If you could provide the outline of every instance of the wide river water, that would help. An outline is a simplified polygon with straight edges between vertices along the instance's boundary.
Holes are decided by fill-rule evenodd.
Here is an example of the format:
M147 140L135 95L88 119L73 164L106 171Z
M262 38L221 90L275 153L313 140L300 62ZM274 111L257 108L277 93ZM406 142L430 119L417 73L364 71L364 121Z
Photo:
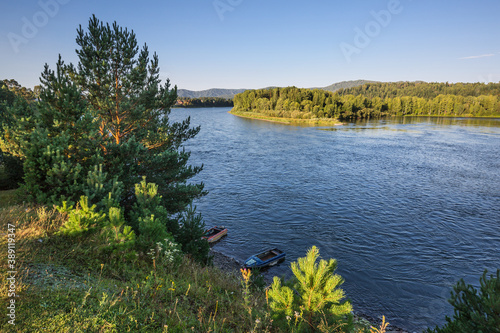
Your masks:
M292 126L237 117L227 113L231 108L202 108L198 109L173 109L171 120L179 120L191 115L192 125L201 125L201 132L184 146L191 153L191 165L204 164L204 169L194 180L204 182L209 194L194 203L208 225L225 225L229 230L228 236L215 245L215 249L241 262L261 249L276 247L286 251L288 260L264 273L271 276L290 276L289 263L304 255L313 244L318 247L323 258L335 258L338 262L337 272L346 280L342 286L356 311L375 317L385 316L390 323L413 331L444 324L446 315L452 315L453 309L447 302L453 285L460 278L476 286L485 268L492 274L500 265L500 119L398 118L365 121L327 128Z

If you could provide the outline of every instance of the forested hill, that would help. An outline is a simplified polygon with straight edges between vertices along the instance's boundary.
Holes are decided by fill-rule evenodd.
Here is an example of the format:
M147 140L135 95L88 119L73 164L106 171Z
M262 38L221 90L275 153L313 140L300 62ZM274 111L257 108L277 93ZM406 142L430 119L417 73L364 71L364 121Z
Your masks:
M214 88L206 90L199 91L195 91L183 89L178 89L177 91L178 97L198 98L209 97L217 97L229 99L227 98L233 98L235 94L242 93L248 89L224 89Z
M313 89L320 89L332 92L335 92L339 90L346 89L347 89L360 86L364 84L373 83L377 83L377 81L363 80L352 80L350 81L343 81L335 83L325 87L319 88L310 88Z
M422 115L464 117L500 117L500 97L498 93L498 84L463 84L464 88L454 90L463 95L430 93L431 89L436 84L414 83L423 91L429 92L429 98L402 95L402 90L396 90L396 97L378 97L375 93L370 97L360 94L333 93L318 89L311 90L292 87L261 90L249 90L235 96L233 113L251 113L274 117L301 119L328 118L350 119L389 116ZM372 84L364 84L364 91L370 91ZM492 93L484 95L480 93L488 91ZM445 82L444 86L448 87ZM473 88L476 92L472 92Z
M456 84L434 82L430 83L420 81L410 82L406 81L404 82L370 82L359 85L341 89L337 91L340 95L361 95L365 97L372 98L376 97L383 98L390 98L408 96L414 96L428 99L437 97L439 95L472 96L477 97L483 95L500 95L500 83L491 83L487 84L481 83L454 83Z
M178 97L197 98L217 97L227 99L231 99L235 95L251 89L230 89L215 88L199 91L195 91L183 89L177 89ZM353 80L351 81L344 81L335 83L325 87L309 88L310 89L320 89L333 92L343 89L350 88L362 85L368 83L375 83L378 81L362 80ZM277 87L271 86L272 87L261 88L264 90L276 88Z

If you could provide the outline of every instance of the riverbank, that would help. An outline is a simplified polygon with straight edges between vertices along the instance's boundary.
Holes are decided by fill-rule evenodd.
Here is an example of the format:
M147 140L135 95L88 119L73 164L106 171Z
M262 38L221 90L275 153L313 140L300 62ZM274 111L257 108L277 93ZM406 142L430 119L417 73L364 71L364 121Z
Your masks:
M242 266L242 263L240 263L236 260L219 252L212 247L210 250L210 255L213 256L213 263L215 267L229 275L237 277L240 275L240 270ZM358 311L354 311L354 316L356 321L366 321L370 325L375 327L379 327L382 320L382 318L375 318L367 315ZM386 333L410 333L410 332L402 328L393 325L389 325L386 330ZM269 286L272 282L272 281L269 275L264 277L265 284ZM386 322L387 320L390 324L390 318L386 318Z
M253 112L241 112L232 110L227 113L243 118L260 120L296 126L332 126L343 125L344 123L335 118L324 118L302 119L275 117L268 116ZM409 114L405 115L389 115L384 117L395 118L395 117L410 118L442 118L447 120L458 119L462 119L470 121L479 120L489 120L487 119L495 120L500 119L500 116L483 116L461 115L430 115L422 114L420 115Z
M231 110L229 113L236 116L244 118L260 120L278 123L289 125L300 126L329 126L342 125L342 122L336 119L330 118L324 118L302 119L290 118L274 117L263 115L259 113L251 112L242 112Z
M21 296L15 301L19 307L16 313L16 325L22 330L26 328L44 328L48 331L67 331L75 322L91 330L112 327L131 328L127 322L122 322L113 316L115 305L128 309L136 324L156 332L163 322L170 327L184 327L188 322L199 323L203 331L226 325L230 331L237 331L235 324L245 312L244 303L240 295L241 268L242 263L211 248L214 267L202 267L185 258L176 269L157 261L152 266L143 260L125 265L101 256L92 247L92 239L82 240L62 237L56 233L66 220L66 216L46 207L25 205L13 205L0 208L0 225L6 229L7 225L15 226L17 244L16 249L16 263L19 267L16 277L16 290ZM356 323L365 327L381 325L379 320L355 312ZM265 300L260 292L253 296L256 308L265 308ZM197 303L206 313L201 319L191 308L190 303ZM406 333L406 331L390 326L388 332ZM219 307L217 321L212 312L214 305ZM11 192L2 191L3 197L13 196ZM177 309L164 314L164 309L173 307ZM271 283L271 278L264 278L266 286ZM1 275L6 278L9 272L2 270ZM147 302L141 301L142 297L153 301ZM63 316L68 310L72 316ZM89 321L96 316L97 322ZM6 246L5 238L0 244ZM66 253L62 257L55 253ZM138 301L142 307L136 307ZM158 315L151 317L152 312Z
M474 119L499 119L500 117L500 116L493 115L487 116L475 116L470 114L460 115L442 115L422 114L406 114L404 115L390 115L393 117L419 117L426 118L424 117L439 118L453 118Z
M266 301L261 292L252 294L246 300L255 306L250 316L242 294L241 277L225 274L219 268L202 266L186 256L167 258L157 249L152 249L147 257L142 255L124 259L123 253L111 254L100 251L98 234L85 237L68 237L57 232L68 219L67 215L49 207L24 204L14 204L0 208L0 226L5 237L0 238L0 247L7 249L7 242L16 246L0 253L0 259L7 264L0 266L0 275L7 283L0 289L2 302L13 304L9 312L9 320L0 321L0 331L33 332L162 332L170 331L229 332L265 331L270 322L264 320ZM13 194L0 191L4 198Z
M202 266L187 257L180 257L175 265L164 261L158 253L153 262L144 257L139 260L127 261L99 253L95 246L96 239L67 237L61 236L57 232L67 220L67 216L47 207L26 205L14 205L0 209L0 226L16 235L15 275L4 267L0 270L1 277L9 280L11 290L7 298L7 283L2 290L2 301L15 302L15 309L10 311L16 331L74 332L76 327L78 332L113 332L117 331L138 332L190 331L203 332L288 332L286 326L274 325L270 317L264 292L253 292L242 298L240 263L215 251L211 251L215 268ZM355 326L369 332L370 322L358 317ZM1 322L0 331L12 330L11 323ZM0 242L1 246L7 247L6 236ZM7 263L6 251L0 258Z

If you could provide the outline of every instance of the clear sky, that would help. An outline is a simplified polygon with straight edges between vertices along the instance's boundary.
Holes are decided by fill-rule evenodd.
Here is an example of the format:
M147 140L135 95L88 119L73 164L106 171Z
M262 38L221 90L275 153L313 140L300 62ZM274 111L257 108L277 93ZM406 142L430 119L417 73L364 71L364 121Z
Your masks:
M313 0L309 1L287 0L127 0L115 1L93 0L2 0L0 4L0 79L13 78L23 85L29 87L39 84L39 77L46 62L53 68L60 53L64 61L76 63L76 30L80 24L85 28L92 13L105 22L114 22L135 31L140 45L147 43L150 52L156 51L159 56L162 80L168 78L180 88L194 90L213 88L260 88L272 86L322 87L339 81L362 79L382 81L421 80L431 82L500 82L500 0L494 0L433 0Z

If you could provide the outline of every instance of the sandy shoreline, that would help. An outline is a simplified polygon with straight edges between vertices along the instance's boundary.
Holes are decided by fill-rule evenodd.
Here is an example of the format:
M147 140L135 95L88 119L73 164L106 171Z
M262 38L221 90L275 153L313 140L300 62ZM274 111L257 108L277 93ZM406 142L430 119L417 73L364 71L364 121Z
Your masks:
M214 266L227 273L240 277L240 268L242 267L242 263L240 263L235 259L225 255L218 251L211 248L210 253L213 257L213 262ZM377 319L359 312L354 312L355 317L363 318L371 323L374 327L379 327L382 318ZM404 329L391 325L387 327L386 333L411 333ZM268 278L264 277L266 284L270 285L272 281ZM387 320L390 324L390 320L388 317Z
M266 116L266 115L254 112L245 112L233 111L233 109L227 112L235 116L254 120L258 120L271 122L278 123L295 126L309 126L313 127L324 126L333 126L342 125L344 124L335 118L317 118L307 119L289 118Z

